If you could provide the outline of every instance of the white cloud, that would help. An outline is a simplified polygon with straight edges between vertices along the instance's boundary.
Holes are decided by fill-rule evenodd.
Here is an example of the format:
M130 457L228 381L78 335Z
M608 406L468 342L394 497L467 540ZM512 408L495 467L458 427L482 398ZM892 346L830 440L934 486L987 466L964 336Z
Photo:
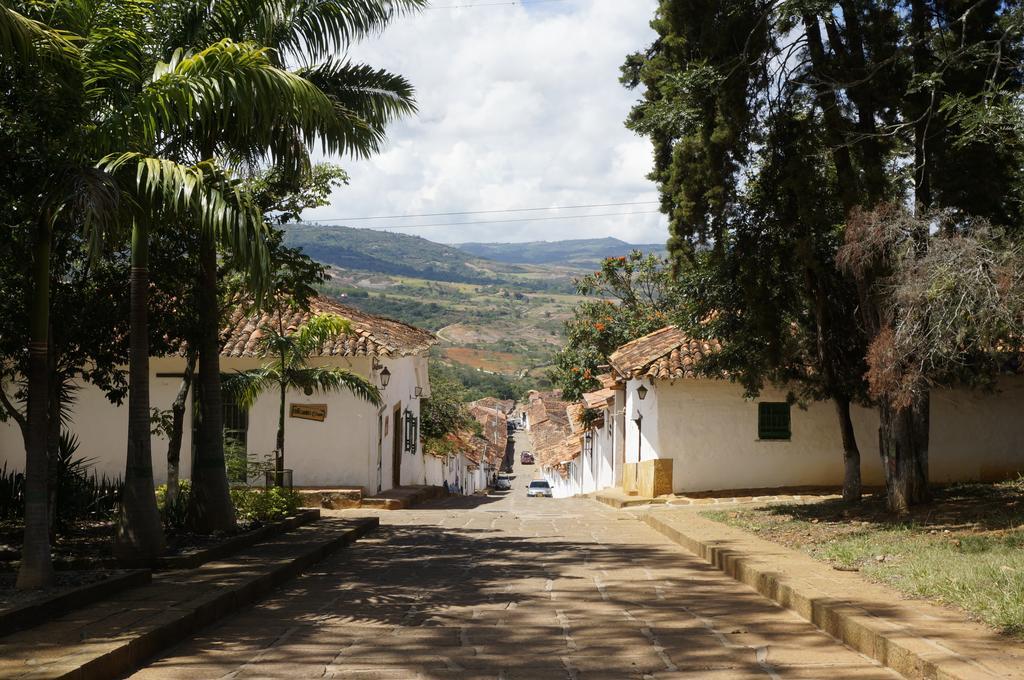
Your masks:
M625 129L623 121L637 95L618 84L619 67L628 53L645 48L654 37L649 25L657 0L568 0L529 5L431 9L399 20L381 36L353 47L351 58L403 74L416 85L420 114L393 126L385 152L367 161L340 160L352 177L351 185L337 191L330 206L307 213L308 220L326 220L347 217L647 201L657 200L654 185L645 179L651 163L650 143ZM622 216L408 230L435 241L514 241L613 236L632 242L661 242L667 237L663 217L654 213ZM552 212L473 216L465 220L508 219L565 214ZM460 221L458 217L374 222L379 226ZM656 209L653 205L573 211L579 213L641 212ZM483 4L485 0L436 0L436 5Z

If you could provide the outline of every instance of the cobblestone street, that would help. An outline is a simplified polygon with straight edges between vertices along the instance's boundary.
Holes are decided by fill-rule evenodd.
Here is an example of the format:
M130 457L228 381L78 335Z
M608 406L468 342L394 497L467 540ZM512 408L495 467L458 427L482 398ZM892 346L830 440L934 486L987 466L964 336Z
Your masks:
M891 679L899 676L846 647L679 548L636 519L591 500L526 498L526 488L536 468L518 465L519 453L528 446L528 435L520 434L516 443L516 475L511 492L472 497L454 497L412 510L380 512L381 530L324 561L268 599L195 636L131 677L137 680L221 678L328 678L369 680L458 679L536 680L701 679L795 678ZM347 516L370 513L364 510L338 512Z

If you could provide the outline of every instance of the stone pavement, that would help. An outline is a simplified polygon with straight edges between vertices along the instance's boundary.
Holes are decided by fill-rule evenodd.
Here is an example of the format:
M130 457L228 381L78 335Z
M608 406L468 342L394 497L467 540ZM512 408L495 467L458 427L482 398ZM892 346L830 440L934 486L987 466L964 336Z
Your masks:
M0 678L26 680L69 678L91 680L119 677L137 667L149 657L204 626L252 602L313 563L372 529L376 523L371 519L358 521L330 518L304 526L195 569L164 572L154 575L150 584L135 587L32 628L0 638Z
M848 678L852 680L887 679L899 677L669 542L636 518L585 499L527 499L524 491L534 469L518 467L513 491L484 497L453 497L411 510L379 514L381 528L371 537L327 559L262 602L227 618L170 650L131 677L137 680L224 678L454 679L711 680ZM366 515L366 510L336 511L341 516Z

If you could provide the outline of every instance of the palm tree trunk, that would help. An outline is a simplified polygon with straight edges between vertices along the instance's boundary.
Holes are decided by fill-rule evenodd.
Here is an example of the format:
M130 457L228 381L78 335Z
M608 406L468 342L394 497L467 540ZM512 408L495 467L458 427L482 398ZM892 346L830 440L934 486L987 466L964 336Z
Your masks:
M200 246L199 317L200 331L198 385L201 413L198 439L192 473L192 488L188 511L189 523L193 530L203 533L233 530L236 526L226 471L224 455L222 393L219 362L220 346L220 318L217 299L218 287L216 246L211 236L203 235Z
M51 323L49 331L48 352L48 408L47 439L48 475L48 508L49 524L51 541L55 540L58 528L59 500L59 489L62 473L60 457L61 407L61 398L60 381L57 375L55 356L54 330Z
M287 384L282 380L280 384L280 393L279 420L276 441L277 454L275 465L276 470L275 481L276 486L283 486L284 459L285 455L284 444L285 438L286 406ZM284 357L282 354L282 370L284 367Z
M114 555L120 560L131 562L145 562L162 554L166 547L159 513L156 503L152 464L149 387L148 306L148 229L141 222L133 225L130 281L129 388L127 456L124 484L119 512L115 528Z
M30 307L30 333L27 409L25 504L25 525L21 559L16 585L19 590L47 587L53 583L53 570L50 552L48 510L47 407L49 387L48 373L49 289L49 266L52 232L47 225L40 228L35 248L33 264L33 283L35 294Z
M196 352L194 348L189 348L186 360L186 366L182 379L181 385L171 408L172 414L172 425L168 443L167 458L167 490L165 500L167 507L173 506L177 501L179 485L180 454L187 400L191 385L196 363Z

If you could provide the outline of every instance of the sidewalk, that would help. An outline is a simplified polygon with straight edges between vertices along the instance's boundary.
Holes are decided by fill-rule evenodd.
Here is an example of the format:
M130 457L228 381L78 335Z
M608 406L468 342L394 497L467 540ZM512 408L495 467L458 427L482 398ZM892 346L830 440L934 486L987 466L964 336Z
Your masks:
M420 485L405 486L395 487L372 497L366 497L362 499L360 508L373 508L389 510L405 509L429 500L445 497L444 487Z
M777 603L793 611L843 642L913 680L991 680L995 678L1024 678L1024 646L1018 641L998 634L980 624L970 622L963 613L919 600L912 600L852 573L838 571L801 553L764 540L743 531L702 517L693 509L652 508L638 513L651 527Z
M154 575L150 584L127 590L115 596L30 629L0 638L0 678L24 680L71 678L79 680L100 680L119 677L160 651L209 624L254 601L325 556L375 529L379 521L375 518L343 519L330 518L321 520L197 569L166 572Z
M688 506L785 503L840 498L840 494L819 490L810 490L806 491L781 489L776 491L769 490L721 492L686 495L672 494L653 498L626 494L619 488L611 487L586 495L613 508L619 509L649 505Z

